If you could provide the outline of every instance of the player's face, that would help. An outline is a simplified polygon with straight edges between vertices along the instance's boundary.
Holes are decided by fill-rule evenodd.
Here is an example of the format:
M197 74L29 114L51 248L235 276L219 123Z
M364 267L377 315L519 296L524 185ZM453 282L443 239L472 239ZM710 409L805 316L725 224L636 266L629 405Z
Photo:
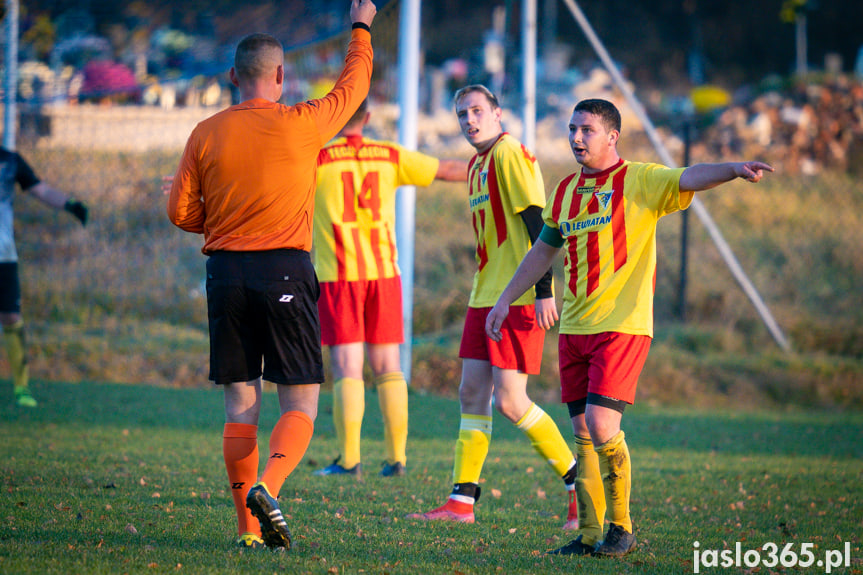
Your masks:
M502 132L501 123L501 108L493 109L485 95L480 92L469 92L459 99L456 105L457 116L462 133L470 144L476 148L478 152L483 152L489 148Z
M569 143L577 162L584 167L584 171L588 173L601 171L610 167L619 160L616 150L616 144L620 133L616 130L607 131L598 115L577 111L572 115L569 127Z

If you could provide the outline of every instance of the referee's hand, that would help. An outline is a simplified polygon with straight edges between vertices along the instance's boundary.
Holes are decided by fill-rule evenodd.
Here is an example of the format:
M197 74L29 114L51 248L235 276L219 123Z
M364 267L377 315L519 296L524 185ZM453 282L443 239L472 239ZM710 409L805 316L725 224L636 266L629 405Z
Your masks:
M358 23L362 23L369 27L370 27L376 14L376 5L370 0L352 0L351 4L350 15L352 24Z

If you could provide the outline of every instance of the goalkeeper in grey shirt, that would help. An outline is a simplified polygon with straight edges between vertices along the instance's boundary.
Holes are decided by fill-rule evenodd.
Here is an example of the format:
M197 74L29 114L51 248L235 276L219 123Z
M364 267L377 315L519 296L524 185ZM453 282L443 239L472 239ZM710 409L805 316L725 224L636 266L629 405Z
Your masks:
M0 323L3 329L3 337L12 373L15 403L23 407L37 407L37 402L30 393L24 325L21 313L21 293L18 269L18 257L14 239L13 220L13 201L16 183L26 192L55 209L63 209L78 219L82 225L86 225L89 208L82 202L74 199L42 182L23 158L16 152L0 148Z

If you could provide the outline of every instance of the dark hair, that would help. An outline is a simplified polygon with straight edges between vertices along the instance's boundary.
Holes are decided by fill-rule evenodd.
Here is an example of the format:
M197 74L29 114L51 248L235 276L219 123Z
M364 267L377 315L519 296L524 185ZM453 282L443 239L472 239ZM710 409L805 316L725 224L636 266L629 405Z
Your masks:
M572 111L586 113L598 116L601 120L603 125L608 131L615 130L621 132L621 117L619 112L615 105L606 100L600 99L587 99L579 102Z
M456 107L460 99L472 92L478 92L484 95L490 104L492 109L495 110L500 108L499 100L488 88L481 84L472 84L459 89L455 94L453 102Z
M283 62L284 52L282 45L276 38L268 34L256 33L244 37L237 46L234 62L234 67L237 73L241 78L250 79L258 78L268 73L276 66Z

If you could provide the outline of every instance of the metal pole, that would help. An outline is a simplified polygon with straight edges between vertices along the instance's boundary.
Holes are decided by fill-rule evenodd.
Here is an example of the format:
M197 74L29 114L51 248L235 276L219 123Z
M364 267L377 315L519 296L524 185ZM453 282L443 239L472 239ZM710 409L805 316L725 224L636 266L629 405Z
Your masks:
M681 225L681 241L680 270L678 299L678 316L681 322L686 322L686 295L688 267L688 244L689 210L683 210L681 214L682 218ZM694 126L691 118L686 118L684 125L684 152L683 165L688 166L690 163L691 145Z
M4 121L3 146L8 150L16 150L16 129L17 107L16 103L17 93L18 63L19 5L19 0L6 0L7 12L5 16L6 24L6 44L5 65L6 73L4 85Z
M807 37L807 18L805 13L800 12L796 17L795 27L796 53L796 66L797 74L801 77L807 76L808 70Z
M414 151L417 147L420 25L421 0L402 0L399 27L399 104L400 108L399 131L399 144ZM416 188L412 186L403 186L398 191L396 199L396 233L402 282L404 342L400 348L400 362L405 379L410 383L412 360L412 324L413 300L415 211Z
M753 305L776 342L784 351L791 352L791 346L756 289L743 270L730 247L699 197L696 194L690 206L707 230L729 269ZM643 107L631 91L607 51L583 13L574 0L564 0L564 1L613 79L618 89L622 92L633 111L639 118L654 148L660 156L662 163L669 167L677 167L667 149L662 142L655 127Z
M557 4L558 0L544 0L543 9L543 17L544 29L542 41L544 51L547 55L556 42L556 34L558 15Z
M524 129L522 137L522 141L526 148L535 153L536 133L536 75L537 9L536 0L522 0L522 63L523 123Z

